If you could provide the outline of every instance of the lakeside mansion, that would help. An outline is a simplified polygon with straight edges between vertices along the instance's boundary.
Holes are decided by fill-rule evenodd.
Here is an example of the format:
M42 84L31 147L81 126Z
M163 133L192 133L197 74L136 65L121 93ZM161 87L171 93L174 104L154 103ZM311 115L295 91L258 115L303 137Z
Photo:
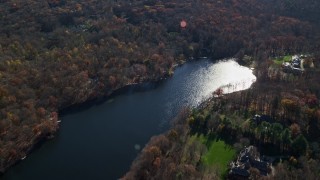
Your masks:
M283 62L282 65L283 71L287 73L299 74L303 73L304 69L303 65L304 61L305 55L293 55L290 62Z
M257 150L257 148L253 146L249 146L242 150L239 154L236 160L230 163L230 170L228 175L228 179L248 179L250 175L251 171L256 170L254 171L259 171L259 175L267 176L272 173L271 163L263 160L260 158L260 154Z

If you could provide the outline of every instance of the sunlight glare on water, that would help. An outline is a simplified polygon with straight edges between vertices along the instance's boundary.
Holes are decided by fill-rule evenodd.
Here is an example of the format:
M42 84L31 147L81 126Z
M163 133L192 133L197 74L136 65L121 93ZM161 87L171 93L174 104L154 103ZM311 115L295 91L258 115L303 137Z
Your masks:
M247 89L251 86L252 83L256 81L256 77L255 77L250 69L246 67L240 65L233 59L226 60L222 60L216 63L212 63L207 66L198 69L192 72L189 78L189 81L186 81L185 88L188 89L184 96L180 96L179 99L180 103L183 103L187 106L193 107L197 106L202 102L212 96L214 91L220 88L222 89L224 94Z
M220 87L224 87L225 93L249 88L256 78L250 69L239 65L232 59L216 62L206 59L201 59L197 61L191 61L177 68L174 73L173 77L161 82L157 88L152 88L146 91L136 92L129 90L120 95L112 97L112 99L103 103L92 106L87 109L69 113L62 117L61 126L57 137L47 142L33 153L30 154L25 160L9 170L2 179L7 180L16 180L25 179L40 180L44 179L48 180L65 179L116 179L122 176L129 170L131 163L137 155L149 140L151 136L161 133L168 129L169 123L179 112L184 106L195 107L208 98L211 97L213 92Z

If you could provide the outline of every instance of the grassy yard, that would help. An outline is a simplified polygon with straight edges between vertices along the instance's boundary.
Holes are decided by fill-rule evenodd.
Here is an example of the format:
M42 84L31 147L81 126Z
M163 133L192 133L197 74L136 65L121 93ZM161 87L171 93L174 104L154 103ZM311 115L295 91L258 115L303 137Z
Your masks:
M275 64L279 64L279 65L283 63L284 62L290 62L292 59L292 55L286 55L288 56L283 56L273 59L273 60Z
M223 176L227 173L228 165L235 157L236 155L236 151L230 146L226 144L225 143L225 142L221 140L213 139L209 144L208 150L206 154L202 156L202 161L205 165L210 166L212 166L216 168L221 172L222 176ZM203 137L199 138L203 141Z

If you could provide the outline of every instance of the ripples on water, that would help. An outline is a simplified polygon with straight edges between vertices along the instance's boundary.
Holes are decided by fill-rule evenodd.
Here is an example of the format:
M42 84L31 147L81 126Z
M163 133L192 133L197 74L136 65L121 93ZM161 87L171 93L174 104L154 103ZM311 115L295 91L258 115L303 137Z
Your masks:
M256 77L255 77L250 69L246 67L240 65L233 59L229 59L227 60L223 60L216 63L212 63L209 61L207 61L203 64L195 64L201 67L194 69L186 78L181 85L183 87L176 94L175 99L169 100L167 105L169 110L171 105L176 104L180 104L180 106L188 106L195 107L202 103L205 100L212 97L214 91L220 88L222 89L224 94L247 89L251 86L252 83L256 81Z
M50 141L45 143L33 153L28 156L25 160L9 170L3 178L13 180L27 179L40 180L44 179L48 180L65 179L116 179L122 176L129 168L131 163L138 153L149 140L151 136L164 132L168 127L168 122L178 113L181 108L186 106L195 107L199 105L204 100L209 98L216 89L222 87L225 93L246 89L256 80L250 69L239 65L233 59L213 63L209 60L202 60L190 62L176 69L173 77L162 82L157 88L142 92L128 92L115 97L111 100L82 111L69 114L62 117L61 127L57 137Z

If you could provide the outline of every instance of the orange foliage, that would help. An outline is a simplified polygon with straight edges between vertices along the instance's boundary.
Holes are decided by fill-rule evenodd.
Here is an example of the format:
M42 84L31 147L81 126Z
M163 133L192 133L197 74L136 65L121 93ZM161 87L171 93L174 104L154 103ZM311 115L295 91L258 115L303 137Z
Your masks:
M76 2L56 0L48 0L46 4L26 1L13 2L9 1L3 1L0 6L0 10L4 18L0 22L0 76L1 80L0 87L1 112L6 119L1 122L1 138L5 148L0 148L6 152L19 147L17 142L23 142L31 147L35 142L32 136L22 136L22 131L42 135L53 133L57 129L58 111L71 105L83 102L90 98L108 95L117 88L127 84L149 80L159 80L173 69L173 65L180 63L189 57L207 56L217 58L234 56L240 49L255 57L261 51L274 54L294 52L303 48L309 50L318 46L317 35L311 35L313 24L291 17L278 16L270 13L267 3L255 3L249 0L241 1L237 0L213 2L209 1L179 1L175 2L163 1L154 4L146 1L132 1L130 7L123 1L101 1L98 8L96 1L84 1ZM171 132L170 139L162 137L156 140L161 145L152 147L148 150L156 156L160 156L163 150L169 147L170 141L178 138L176 133ZM289 99L283 99L281 103L286 111L294 111L298 109L298 102ZM319 103L313 95L305 99L308 106L315 109ZM185 17L188 24L186 29L179 28L179 22ZM6 167L6 163L0 163L0 168ZM319 111L314 110L317 117L320 117ZM33 9L34 15L30 16L30 9ZM0 153L0 159L6 159ZM163 161L156 160L156 165ZM224 94L218 90L217 95ZM20 17L27 14L26 18Z
M290 126L290 128L292 137L294 138L298 136L301 132L300 127L298 124L294 123Z
M38 107L40 108L37 108L37 113L40 118L44 118L46 114L46 110L42 107Z
M153 165L157 168L159 168L161 164L161 160L160 157L156 157L154 161L153 160Z

